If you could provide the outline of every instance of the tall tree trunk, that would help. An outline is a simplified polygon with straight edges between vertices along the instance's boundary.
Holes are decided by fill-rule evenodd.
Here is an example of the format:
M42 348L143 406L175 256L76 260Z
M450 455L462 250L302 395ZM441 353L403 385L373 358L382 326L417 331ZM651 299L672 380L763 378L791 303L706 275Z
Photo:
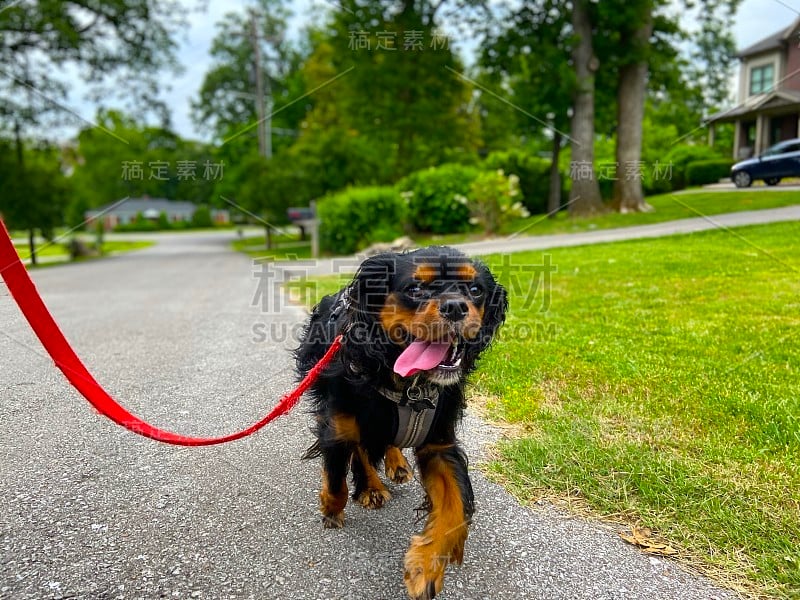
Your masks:
M15 120L15 141L17 164L17 174L20 180L24 182L25 178L24 150L21 135L21 128L19 120ZM35 230L31 227L29 231L28 239L29 243L29 257L32 265L37 266L37 259L35 243ZM17 210L21 210L18 205Z
M37 260L35 244L35 231L32 227L29 231L29 246L31 265L36 266L37 264Z
M265 247L267 250L271 250L273 246L272 241L272 229L270 225L266 224L264 225L265 231Z
M598 67L598 61L593 52L592 37L592 26L588 10L589 0L573 0L572 23L574 32L578 39L572 54L576 78L576 88L573 101L573 114L571 124L571 175L572 183L569 208L570 215L589 215L605 211L594 169L594 117L595 73Z
M645 9L647 13L635 30L630 40L634 56L638 58L637 62L621 66L619 71L617 93L617 135L616 150L617 178L614 182L613 206L622 213L651 211L652 207L645 202L642 186L641 173L642 126L643 122L648 65L646 52L653 29L652 4L648 2Z
M550 218L554 218L558 211L561 203L561 193L562 189L561 182L561 175L559 169L559 159L563 135L558 131L553 128L552 156L549 177L549 188L547 206L547 213Z

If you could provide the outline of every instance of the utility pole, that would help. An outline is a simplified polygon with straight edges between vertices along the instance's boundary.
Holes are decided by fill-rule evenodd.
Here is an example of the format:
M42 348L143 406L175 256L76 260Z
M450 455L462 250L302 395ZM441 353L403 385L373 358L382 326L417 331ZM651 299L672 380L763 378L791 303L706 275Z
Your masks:
M19 117L16 117L14 123L15 144L16 144L18 174L22 181L25 181L24 173L25 169L24 158L24 147L21 134L21 127ZM32 215L28 215L29 219L28 237L31 265L37 266L37 259L35 241L35 229ZM28 108L33 112L33 103L32 90L34 89L30 75L30 65L26 56L24 68L24 81L27 87ZM25 210L24 207L22 210L24 215Z
M265 110L267 99L271 94L269 79L265 81L262 61L259 24L259 14L254 8L250 13L250 35L254 56L253 64L254 78L256 88L255 93L256 112L258 121L257 131L258 135L259 152L263 157L270 159L272 154L271 133L271 118L269 114L265 114Z
M269 65L268 61L264 61L263 69L260 73L266 73L266 77L263 79L262 90L263 97L262 100L262 112L266 110L266 114L263 118L264 136L264 156L268 159L272 159L272 131L271 118L273 106L272 100L271 85L269 74ZM260 60L260 52L258 55Z
M250 10L250 37L253 50L253 78L256 86L255 95L259 154L266 159L271 159L271 132L269 131L271 123L269 115L265 115L265 102L264 75L262 68L259 21L260 13L255 9ZM265 220L265 245L268 250L272 248L271 228Z

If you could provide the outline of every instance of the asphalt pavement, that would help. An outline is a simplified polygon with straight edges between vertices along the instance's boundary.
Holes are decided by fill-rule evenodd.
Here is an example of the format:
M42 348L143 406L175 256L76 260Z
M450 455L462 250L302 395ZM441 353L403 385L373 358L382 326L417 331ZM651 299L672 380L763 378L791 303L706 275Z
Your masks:
M422 529L413 512L423 499L418 482L388 486L394 497L383 509L373 512L349 503L344 530L323 530L317 510L320 464L299 459L312 440L306 403L253 436L221 447L177 448L138 437L100 417L68 384L46 356L0 282L0 598L190 598L403 599L402 561L410 536ZM228 250L234 232L162 236L153 248L113 258L34 271L35 282L68 337L99 381L130 410L156 425L193 435L216 435L240 429L263 416L294 381L290 355L304 311L287 303L275 289L275 270L255 268L247 257ZM449 569L441 599L705 599L734 597L670 561L646 555L623 542L611 527L568 515L548 505L526 508L480 473L483 451L498 433L472 415L461 433L470 453L477 511L467 544L464 566Z

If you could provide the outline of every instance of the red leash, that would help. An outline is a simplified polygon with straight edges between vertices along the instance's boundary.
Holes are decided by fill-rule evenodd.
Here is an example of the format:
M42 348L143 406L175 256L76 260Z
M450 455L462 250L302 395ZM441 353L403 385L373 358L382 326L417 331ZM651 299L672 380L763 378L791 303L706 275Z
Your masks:
M342 345L342 335L338 336L323 357L309 372L296 389L284 396L271 412L258 422L239 432L220 437L210 438L187 437L154 427L129 412L111 397L100 385L86 368L69 344L42 300L14 247L4 223L0 219L0 271L14 299L48 353L73 386L101 413L116 423L135 433L158 441L181 446L201 446L219 444L239 439L254 433L279 416L288 413L331 361Z

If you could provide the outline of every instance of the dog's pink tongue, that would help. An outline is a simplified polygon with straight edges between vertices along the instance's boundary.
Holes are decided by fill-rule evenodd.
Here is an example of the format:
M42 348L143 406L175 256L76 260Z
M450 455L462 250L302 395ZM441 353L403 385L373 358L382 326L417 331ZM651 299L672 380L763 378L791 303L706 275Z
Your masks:
M394 371L404 377L415 374L419 371L432 369L441 363L444 359L451 346L450 342L431 342L416 340L409 345L398 358L394 365Z

